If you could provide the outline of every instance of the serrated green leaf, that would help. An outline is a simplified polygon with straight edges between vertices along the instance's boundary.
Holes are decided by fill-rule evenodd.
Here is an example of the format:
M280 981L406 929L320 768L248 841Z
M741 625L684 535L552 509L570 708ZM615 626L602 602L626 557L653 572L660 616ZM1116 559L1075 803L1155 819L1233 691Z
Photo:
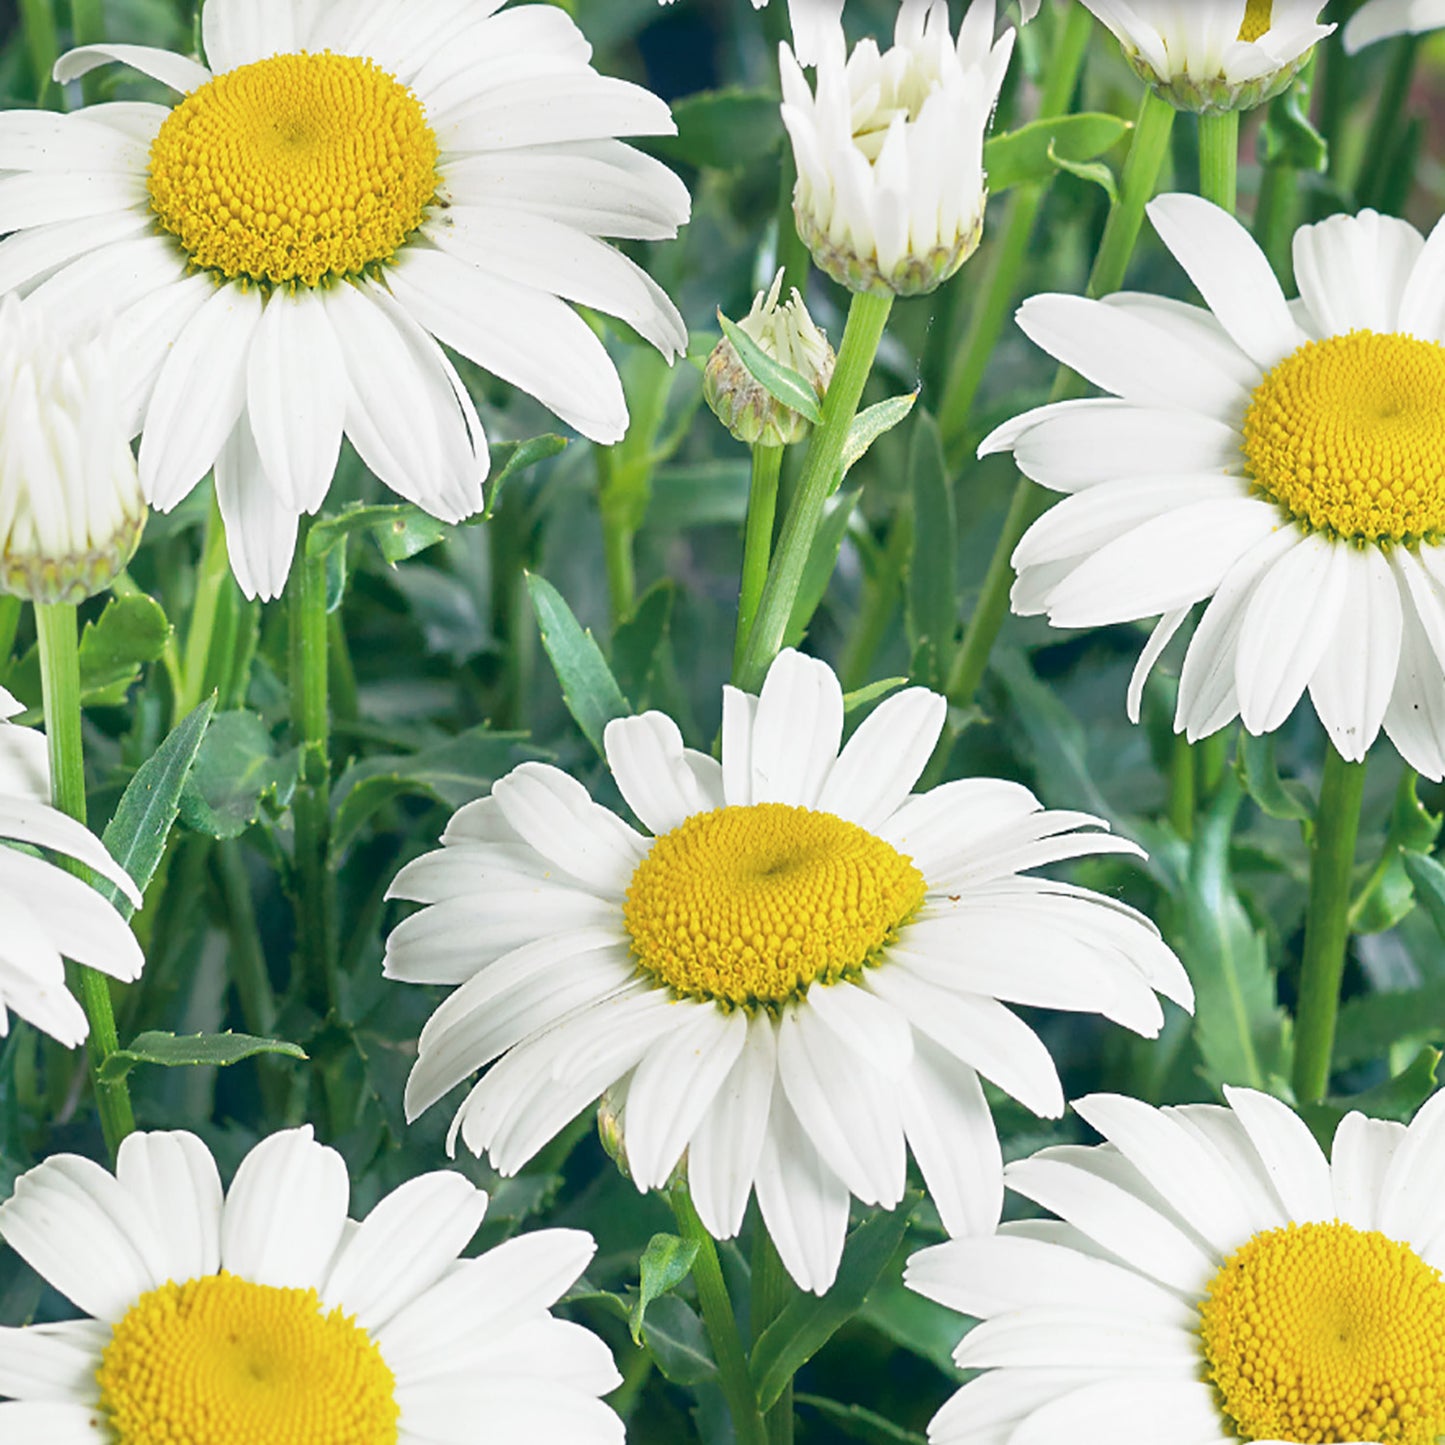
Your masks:
M584 630L559 592L541 576L528 572L526 582L542 640L558 680L566 706L586 738L601 756L605 756L603 735L607 722L632 712L590 630Z
M867 1294L894 1256L922 1195L913 1192L897 1210L872 1216L852 1231L848 1238L835 1282L823 1297L799 1291L756 1341L750 1359L750 1370L761 1407L770 1410L800 1368L859 1310Z
M841 462L840 481L880 437L898 425L911 414L920 392L916 391L896 396L870 406L858 413L851 425L844 443Z
M180 818L189 829L219 839L236 838L259 818L263 799L273 796L284 804L296 782L297 753L277 756L271 734L260 716L248 709L215 715L199 750L180 799Z
M1445 979L1435 980L1415 989L1378 992L1347 1000L1340 1006L1331 1068L1339 1070L1381 1058L1397 1045L1445 1040Z
M822 419L816 391L802 374L772 358L744 331L718 311L718 320L725 335L735 348L743 365L775 400L797 412L815 425Z
M1423 1103L1435 1090L1441 1053L1433 1047L1421 1049L1406 1068L1385 1082L1357 1095L1330 1098L1321 1103L1301 1106L1300 1113L1323 1146L1327 1146L1345 1115L1357 1111L1367 1117L1407 1123Z
M633 1342L640 1345L647 1310L656 1300L672 1291L688 1277L699 1249L698 1240L686 1240L672 1234L660 1233L653 1236L643 1251L639 1261L640 1283L637 1298L630 1311L629 1322Z
M1298 782L1281 780L1276 763L1274 734L1253 735L1240 728L1238 738L1236 766L1240 781L1248 795L1267 816L1280 820L1301 821L1313 818L1313 802L1305 788Z
M81 700L85 706L122 706L131 687L140 679L141 667L162 657L172 629L160 604L144 593L135 593L125 597L111 597L98 618L86 624L81 633L79 648ZM8 687L29 709L22 722L38 721L41 693L39 654L33 646L13 668Z
M1071 166L1090 161L1111 148L1131 129L1130 123L1112 114L1088 112L1067 116L1039 120L989 139L984 146L984 167L990 193L995 195L1013 186L1048 180L1062 164Z
M926 409L916 417L908 457L909 486L914 517L912 555L907 569L905 623L913 661L913 678L920 684L941 693L951 670L958 622L956 567L956 519L951 480L937 423Z
M113 858L123 867L143 893L154 875L177 817L182 794L214 713L216 700L210 696L180 722L152 756L134 773L101 839ZM128 919L134 911L128 899L108 881L97 877L94 883Z
M1357 897L1352 901L1348 917L1351 932L1361 934L1383 932L1393 927L1412 911L1416 901L1416 893L1407 863L1410 858L1427 855L1440 831L1442 820L1422 805L1417 794L1418 776L1410 769L1402 775L1396 791L1386 836L1380 857Z
M691 1387L716 1379L717 1369L703 1325L695 1311L676 1294L668 1294L656 1300L648 1312L642 1341L663 1376L674 1384Z
M259 1038L242 1034L201 1034L181 1036L166 1032L146 1032L137 1036L128 1046L113 1053L105 1059L99 1071L102 1082L113 1083L125 1078L139 1063L168 1067L229 1066L260 1054L276 1054L304 1061L308 1056L299 1046L289 1041Z

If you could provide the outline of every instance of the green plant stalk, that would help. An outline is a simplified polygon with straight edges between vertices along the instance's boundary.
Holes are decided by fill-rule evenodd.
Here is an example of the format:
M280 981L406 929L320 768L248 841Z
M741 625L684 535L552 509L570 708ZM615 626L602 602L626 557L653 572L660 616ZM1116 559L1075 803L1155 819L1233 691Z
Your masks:
M103 0L70 0L73 44L78 47L102 43L106 40ZM86 104L94 104L100 97L100 75L93 71L82 79L82 93Z
M911 504L904 502L894 512L887 539L873 572L866 580L858 616L845 648L840 669L840 679L846 693L860 688L868 682L874 660L896 611L897 602L912 550L914 534L914 522Z
M185 647L181 667L181 692L176 701L175 721L187 717L200 703L204 695L221 596L230 575L225 529L218 502L213 492L205 528L202 554L196 576L195 592L187 627Z
M827 498L833 491L842 461L843 448L874 361L893 302L892 295L854 293L833 376L823 401L821 419L813 431L803 468L774 553L741 666L735 670L735 683L746 691L757 692L770 664L780 650Z
M1298 205L1298 173L1293 167L1282 165L1266 165L1263 171L1254 219L1254 237L1283 285L1288 286L1292 270L1291 247Z
M0 685L8 677L12 659L12 654L23 608L22 599L12 596L0 595Z
M1146 89L1124 167L1118 201L1111 208L1086 290L1093 299L1119 290L1141 228L1145 207L1152 196L1168 147L1175 114L1173 107ZM978 599L955 658L947 686L947 698L955 707L966 708L972 701L985 672L991 651L1008 610L1008 594L1014 577L1010 558L1027 528L1046 506L1048 494L1020 475ZM1050 399L1057 401L1078 394L1078 377L1062 366L1056 376ZM947 733L940 747L952 745Z
M59 53L57 29L50 0L20 0L19 7L27 54L36 79L36 103L46 108L53 94L52 70Z
M1346 763L1331 745L1327 752L1310 856L1310 884L1299 992L1293 1079L1296 1101L1303 1105L1324 1099L1328 1086L1349 930L1350 887L1366 772L1365 763Z
M751 1330L754 1347L764 1331L782 1312L796 1291L767 1228L760 1220L754 1238L751 1265ZM778 1400L765 1416L769 1445L792 1445L794 1437L794 1383L790 1380Z
M757 613L769 566L781 468L785 449L781 447L754 445L752 449L752 473L746 525L733 665L734 679L738 675Z
M615 626L632 614L636 600L636 579L634 553L635 526L633 522L631 500L623 495L615 476L616 458L612 448L598 445L595 449L598 475L598 502L602 528L604 559L612 621Z
M1203 113L1199 118L1200 178L1200 195L1233 215L1237 208L1237 173L1239 137L1239 111Z
M293 886L297 917L297 958L311 1004L324 1014L336 1004L337 986L334 907L328 857L330 802L328 616L325 560L307 555L311 519L302 520L289 588L289 676L294 740L301 749L300 779L292 801L294 831Z
M1010 316L1019 290L1019 280L1027 260L1028 243L1048 186L1044 183L1022 186L1009 195L1001 227L980 264L980 274L970 280L977 298L964 336L951 361L938 411L949 468L961 466L964 442L975 399L990 360ZM1082 6L1071 7L1060 30L1035 119L1045 119L1064 114L1073 95L1093 28L1093 16Z
M1360 205L1372 204L1376 199L1380 189L1378 182L1384 179L1399 144L1401 125L1411 89L1420 42L1418 35L1403 35L1393 42L1390 62L1361 155L1368 167L1353 188Z
M714 1242L698 1216L684 1185L678 1184L667 1195L683 1237L698 1244L692 1270L704 1324L719 1371L719 1382L728 1404L738 1445L769 1445L768 1434L750 1376L739 1330Z
M35 609L53 803L57 809L85 825L87 810L81 725L81 701L76 607L72 604L36 604ZM108 1083L101 1080L102 1065L120 1048L108 978L83 965L76 965L80 996L89 1022L87 1053L103 1133L112 1157L135 1126L128 1087L124 1078ZM89 882L87 870L73 863L69 870Z

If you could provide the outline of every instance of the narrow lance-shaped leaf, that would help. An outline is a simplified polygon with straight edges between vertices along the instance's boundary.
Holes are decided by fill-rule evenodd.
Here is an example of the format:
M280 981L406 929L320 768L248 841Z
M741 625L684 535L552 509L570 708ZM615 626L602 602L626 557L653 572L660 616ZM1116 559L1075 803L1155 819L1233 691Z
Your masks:
M240 1034L203 1034L180 1036L164 1032L146 1032L137 1036L130 1045L107 1056L100 1068L101 1082L112 1083L124 1078L138 1064L149 1064L167 1067L229 1066L259 1054L277 1054L301 1060L308 1057L298 1045L287 1041L261 1038Z
M802 374L772 358L744 331L718 311L718 318L724 334L733 345L746 369L777 401L804 416L810 423L817 424L821 419L817 396L812 386Z

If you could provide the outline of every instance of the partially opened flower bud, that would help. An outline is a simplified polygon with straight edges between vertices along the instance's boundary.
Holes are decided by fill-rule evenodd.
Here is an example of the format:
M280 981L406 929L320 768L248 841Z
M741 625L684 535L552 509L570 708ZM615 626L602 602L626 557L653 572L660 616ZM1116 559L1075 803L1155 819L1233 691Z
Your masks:
M785 446L803 439L811 424L802 414L774 398L747 369L732 342L724 336L708 359L704 379L704 394L709 406L736 439L750 445ZM737 325L771 358L802 375L821 401L833 372L836 357L825 335L812 320L796 287L787 302L779 302L784 271L780 269L767 293L759 291L749 312Z
M834 26L818 64L816 94L810 91L792 51L782 47L783 118L792 139L799 177L793 198L798 230L820 268L851 291L908 296L930 292L954 274L979 244L986 198L982 143L1012 53L1013 30L994 43L995 0L974 0L954 43L945 0L903 0L895 27L895 45L884 54L867 38L846 57L841 23Z
M113 363L103 343L57 344L41 310L11 294L0 303L0 590L41 603L78 602L106 588L134 554L147 513L121 412Z

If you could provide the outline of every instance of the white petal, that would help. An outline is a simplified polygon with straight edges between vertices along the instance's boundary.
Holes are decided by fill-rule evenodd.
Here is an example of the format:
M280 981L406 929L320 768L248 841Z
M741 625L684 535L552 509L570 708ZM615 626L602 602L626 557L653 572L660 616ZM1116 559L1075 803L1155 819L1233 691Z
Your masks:
M1407 222L1366 210L1355 216L1338 214L1294 232L1293 263L1300 294L1323 334L1342 334L1362 328L1386 334L1396 330L1403 296L1411 273L1424 247L1423 237Z
M1062 1396L1034 1412L1010 1437L1010 1445L1053 1445L1064 1431L1076 1445L1100 1445L1109 1439L1168 1440L1171 1445L1221 1445L1228 1438L1211 1385L1188 1379L1128 1379L1111 1379L1090 1384Z
M0 1328L0 1395L22 1400L72 1404L93 1408L98 1401L99 1390L95 1377L102 1353L111 1338L110 1328L99 1322L85 1319L17 1328Z
M816 807L821 789L838 756L843 720L842 690L835 674L826 664L786 648L771 665L761 691L753 724L751 746L751 802L775 802L806 807Z
M248 419L243 415L237 421L214 463L216 497L224 523L231 568L243 593L249 598L274 599L284 591L294 553L299 521L298 513L280 499L267 480Z
M1154 666L1188 616L1191 608L1179 608L1164 614L1156 624L1145 647L1141 652L1131 676L1126 697L1126 713L1130 721L1136 724L1140 721L1143 688Z
M639 820L657 837L681 825L690 816L716 808L721 802L721 782L719 766L709 757L684 747L682 736L673 720L661 712L652 711L638 716L613 719L604 730L604 742L608 763L622 796ZM712 776L716 781L711 789L701 779Z
M304 49L309 32L308 20L317 8L317 0L208 0L201 14L203 48L211 69L219 74L277 54Z
M102 842L84 826L46 803L22 797L0 796L0 837L65 854L83 863L120 889L136 908L141 907L142 897L133 880L111 856Z
M177 1282L217 1273L220 1266L220 1231L223 1201L222 1186L214 1158L201 1140L189 1132L134 1132L121 1142L115 1171L119 1181L155 1225L167 1256L166 1277Z
M1290 1218L1297 1223L1316 1222L1334 1217L1329 1164L1306 1124L1286 1104L1262 1092L1225 1085L1224 1090L1227 1101L1246 1130Z
M1423 775L1438 781L1445 773L1445 677L1406 583L1400 580L1402 628L1398 671L1384 721L1385 730L1404 760ZM1402 565L1399 555L1392 559L1397 570Z
M924 688L908 688L884 700L857 728L830 771L817 802L818 807L869 830L886 820L901 806L925 768L943 728L947 710L946 699Z
M1363 1231L1380 1230L1381 1206L1390 1163L1405 1133L1405 1127L1392 1121L1372 1119L1352 1111L1342 1120L1335 1133L1331 1151L1331 1171L1335 1212L1341 1221Z
M1380 1189L1377 1228L1390 1238L1414 1244L1422 1252L1441 1236L1442 1229L1439 1204L1441 1187L1445 1185L1445 1095L1437 1093L1423 1104L1396 1145Z
M104 1445L111 1438L102 1425L102 1417L94 1407L80 1404L42 1401L0 1401L0 1433L8 1445Z
M15 897L27 899L44 921L51 944L68 958L127 982L139 977L146 961L138 941L116 909L89 885L47 861L0 846L0 892L12 892Z
M755 801L752 795L752 758L753 734L759 698L724 684L721 738L721 759L724 800L727 806L747 806Z
M124 44L96 44L72 49L61 56L54 66L53 77L58 84L67 84L100 66L113 62L122 63L182 93L190 93L209 82L213 75L207 68L185 56L157 48Z

